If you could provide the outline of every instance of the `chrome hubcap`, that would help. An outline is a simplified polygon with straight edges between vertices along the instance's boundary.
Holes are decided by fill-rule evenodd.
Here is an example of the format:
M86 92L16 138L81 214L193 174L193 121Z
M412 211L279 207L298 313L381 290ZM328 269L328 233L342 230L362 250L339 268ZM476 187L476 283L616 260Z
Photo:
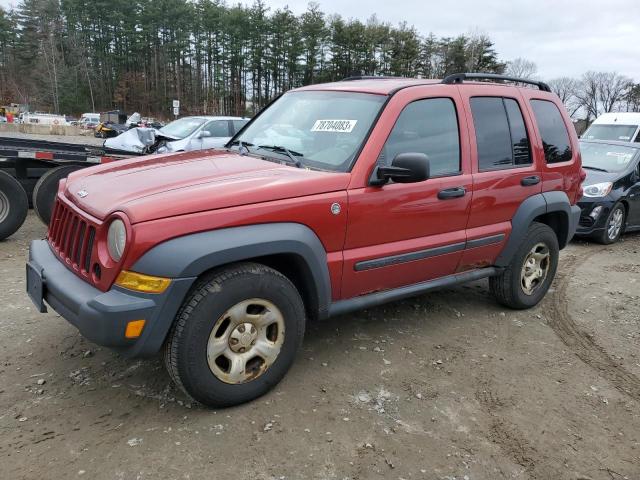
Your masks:
M253 380L263 374L275 361L282 347L285 332L283 315L274 304L264 299L253 298L240 302L228 309L216 322L211 332L207 347L207 356L209 368L216 377L225 383L234 384L240 384Z
M0 191L0 223L4 222L8 216L10 210L10 206L8 198L4 192Z
M537 243L530 251L526 257L521 270L521 285L523 292L527 295L532 295L544 282L547 276L551 261L550 252L547 246L543 243Z
M621 209L617 208L613 213L610 220L607 228L608 234L609 239L613 240L618 236L622 228L623 221L624 215Z

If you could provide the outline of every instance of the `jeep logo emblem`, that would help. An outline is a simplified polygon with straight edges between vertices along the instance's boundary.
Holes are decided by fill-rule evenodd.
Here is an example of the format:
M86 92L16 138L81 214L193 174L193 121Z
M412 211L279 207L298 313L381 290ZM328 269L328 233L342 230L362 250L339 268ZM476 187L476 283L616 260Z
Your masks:
M88 194L88 193L85 189L78 191L77 194L80 198L85 198Z

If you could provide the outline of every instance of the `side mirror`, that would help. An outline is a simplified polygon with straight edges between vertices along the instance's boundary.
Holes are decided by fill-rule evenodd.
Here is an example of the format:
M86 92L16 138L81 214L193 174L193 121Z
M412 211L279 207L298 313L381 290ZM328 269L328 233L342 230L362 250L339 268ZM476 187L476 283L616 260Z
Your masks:
M424 181L430 177L430 163L427 155L423 153L416 153L410 152L408 153L399 153L393 160L391 166L379 166L376 171L372 184L377 185L381 185L387 183L390 179L395 183L412 183Z
M197 137L198 138L200 139L210 137L212 136L210 131L204 130L200 130L202 131L198 132Z

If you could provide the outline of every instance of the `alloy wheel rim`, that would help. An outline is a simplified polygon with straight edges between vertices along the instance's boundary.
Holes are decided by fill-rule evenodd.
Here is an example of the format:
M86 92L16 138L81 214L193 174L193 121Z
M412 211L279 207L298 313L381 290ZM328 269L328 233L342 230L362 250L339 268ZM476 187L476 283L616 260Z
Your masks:
M550 250L546 244L540 242L533 246L525 258L521 271L521 288L526 295L533 295L544 282L547 277L551 262Z
M0 223L4 222L7 218L9 216L10 208L10 204L8 198L4 192L0 191Z
M618 236L621 230L624 216L622 210L618 207L614 212L609 222L608 228L607 228L609 239L613 240Z
M285 327L283 315L275 305L267 300L258 298L251 298L237 303L220 316L215 323L208 340L207 349L207 359L210 370L219 380L229 384L242 384L253 380L263 375L276 360L284 343Z

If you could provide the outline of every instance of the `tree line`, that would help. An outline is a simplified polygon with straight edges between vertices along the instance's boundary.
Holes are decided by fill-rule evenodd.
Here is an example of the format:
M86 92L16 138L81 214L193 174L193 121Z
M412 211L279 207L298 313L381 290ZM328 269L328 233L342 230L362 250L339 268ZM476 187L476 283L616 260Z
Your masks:
M287 8L271 11L263 0L255 0L252 5L228 4L221 0L23 0L13 11L0 10L0 104L12 102L28 104L31 109L70 114L115 108L168 118L172 99L181 100L181 114L216 114L251 115L286 90L307 84L338 80L353 74L438 78L457 72L505 73L520 77L537 77L537 66L521 57L507 63L500 60L491 40L487 35L475 33L453 37L437 37L431 33L424 35L406 23L392 25L373 16L365 22L322 12L317 3L310 3L304 13L297 15ZM604 112L617 110L640 111L640 85L621 75L605 72L588 72L579 78L560 78L547 81L574 116L592 119Z
M76 113L117 108L168 117L172 98L181 100L181 114L252 114L284 91L301 85L338 80L353 74L440 78L450 73L465 71L503 72L505 65L499 58L489 37L480 33L441 39L432 34L424 35L406 23L392 25L373 16L364 22L322 12L317 3L310 3L304 13L297 15L287 8L271 11L263 0L257 0L251 5L228 5L222 0L40 0L23 0L15 9L8 12L0 9L0 103L10 101L29 104L31 108L62 113Z

